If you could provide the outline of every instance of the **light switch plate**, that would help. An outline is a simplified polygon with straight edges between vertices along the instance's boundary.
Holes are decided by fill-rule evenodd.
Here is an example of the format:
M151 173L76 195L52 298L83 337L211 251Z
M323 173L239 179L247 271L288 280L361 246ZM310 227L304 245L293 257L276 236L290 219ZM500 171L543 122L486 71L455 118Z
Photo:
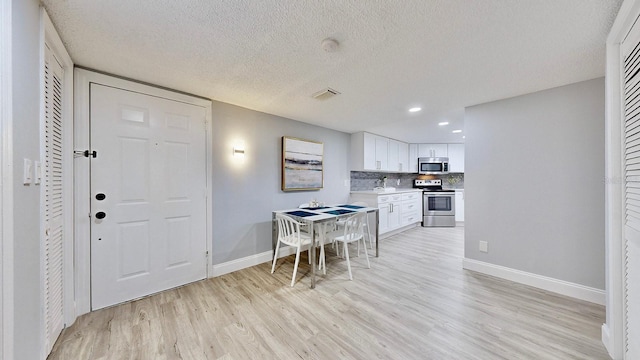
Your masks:
M35 169L34 178L34 184L39 185L41 182L42 175L41 162L39 161L34 161L34 171Z
M25 185L29 185L32 183L33 179L33 164L32 160L24 158L23 171L23 184Z

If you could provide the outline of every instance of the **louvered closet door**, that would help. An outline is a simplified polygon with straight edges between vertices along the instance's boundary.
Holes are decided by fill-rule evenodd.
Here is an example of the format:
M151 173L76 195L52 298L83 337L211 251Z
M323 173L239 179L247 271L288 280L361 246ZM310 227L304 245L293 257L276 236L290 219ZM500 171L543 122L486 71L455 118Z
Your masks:
M45 102L44 145L45 149L42 169L43 173L42 181L44 206L44 299L45 339L46 352L48 355L64 325L63 320L63 230L62 163L63 126L62 115L62 89L63 69L47 46L45 48Z
M636 24L622 44L624 91L624 142L625 200L625 225L624 229L625 255L625 309L626 313L625 340L625 359L640 359L640 27Z

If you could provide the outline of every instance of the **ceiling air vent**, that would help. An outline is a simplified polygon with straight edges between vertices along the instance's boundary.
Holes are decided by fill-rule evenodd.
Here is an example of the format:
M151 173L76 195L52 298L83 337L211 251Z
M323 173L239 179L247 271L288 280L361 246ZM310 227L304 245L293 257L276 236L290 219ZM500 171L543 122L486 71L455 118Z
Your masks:
M313 94L312 97L319 100L325 100L333 97L340 94L341 93L331 88L327 88Z

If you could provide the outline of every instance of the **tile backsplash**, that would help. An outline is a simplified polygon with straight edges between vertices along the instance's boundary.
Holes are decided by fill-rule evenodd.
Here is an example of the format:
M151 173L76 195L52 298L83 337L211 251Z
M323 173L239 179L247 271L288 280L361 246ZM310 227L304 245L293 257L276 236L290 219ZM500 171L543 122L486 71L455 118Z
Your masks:
M405 188L412 188L414 180L417 178L418 174L412 173L394 173L376 172L350 171L350 191L363 191L372 190L376 187L382 187L383 183L382 179L386 176L386 187ZM446 188L464 188L464 173L451 173L444 175L436 175L436 177L442 179L443 187Z

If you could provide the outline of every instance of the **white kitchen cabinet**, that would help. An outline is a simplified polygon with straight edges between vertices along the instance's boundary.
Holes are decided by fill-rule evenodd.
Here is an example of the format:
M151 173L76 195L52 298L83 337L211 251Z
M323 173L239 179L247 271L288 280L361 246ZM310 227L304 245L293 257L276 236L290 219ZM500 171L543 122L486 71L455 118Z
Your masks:
M409 225L418 222L422 222L422 192L410 192L408 193L403 193L402 196L401 203L402 209L401 213L402 217L400 225L403 226Z
M400 165L399 150L400 152L399 146L400 142L389 138L388 143L388 171L399 171Z
M378 204L379 214L379 234L382 234L386 232L390 231L389 226L389 220L391 205L390 203L381 203L383 204Z
M380 234L400 227L401 219L402 218L401 214L402 204L401 205L402 194L398 193L391 193L393 194L378 195L377 198L378 207L380 212Z
M409 144L409 163L408 167L410 173L411 172L417 173L418 171L418 164L417 160L419 156L418 155L418 144Z
M388 204L389 208L389 212L387 218L388 222L386 225L386 227L389 231L400 227L401 219L401 204L398 200L398 202L392 202Z
M421 205L422 199L422 191L409 190L391 193L379 193L371 191L363 192L352 192L350 201L354 202L358 201L362 201L366 203L371 207L378 207L379 211L379 233L382 234L421 222L422 220L422 209Z
M410 172L418 172L418 158L423 157L449 157L449 172L464 172L464 144L409 144L409 164Z
M418 157L447 157L448 153L447 144L418 144Z
M381 136L376 135L372 135L374 143L375 153L375 157L374 170L382 170L386 171L389 170L389 156L388 152L389 146L389 139Z
M464 172L464 144L448 144L449 169L449 172L462 173Z
M455 195L455 221L458 222L464 222L464 190L456 190Z
M402 172L413 172L410 168L409 157L409 144L402 142L398 141L399 151L399 171Z
M358 171L373 170L388 171L388 138L364 132L351 134L351 158L352 170Z
M393 202L395 203L391 203L392 207L391 212L389 218L389 225L388 225L390 229L396 229L400 227L402 218L401 215L401 203L399 202Z
M381 136L364 132L351 134L351 169L355 171L371 171L408 172L408 144L403 142L391 139Z
M408 167L408 144L403 142L392 139L389 139L388 164L388 171L409 172Z

